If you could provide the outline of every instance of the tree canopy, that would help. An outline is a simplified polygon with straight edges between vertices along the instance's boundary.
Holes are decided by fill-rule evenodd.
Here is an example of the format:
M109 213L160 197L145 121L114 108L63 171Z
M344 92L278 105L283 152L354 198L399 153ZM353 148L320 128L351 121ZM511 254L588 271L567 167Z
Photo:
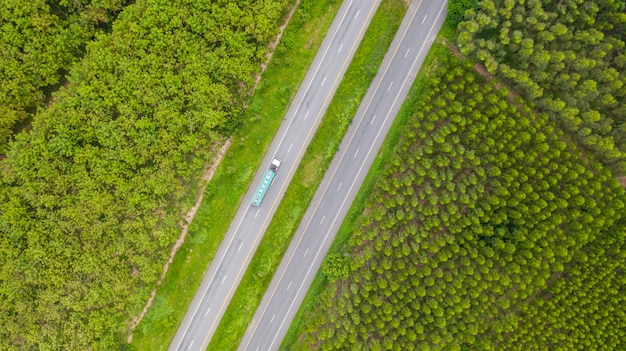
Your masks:
M375 182L361 215L356 219L347 244L327 258L322 271L330 279L313 304L317 307L305 313L305 331L292 346L297 350L475 350L586 349L623 350L626 337L626 299L624 279L626 241L625 194L609 170L580 148L543 113L535 113L523 98L509 103L507 90L485 82L467 62L462 63L449 53L433 64L422 94L406 108L411 114L401 138Z
M626 2L614 0L568 0L564 1L534 0L508 0L496 2L492 0L481 0L477 11L470 11L468 20L460 24L458 40L461 51L474 57L483 62L489 72L496 75L532 102L538 110L546 113L582 147L593 152L595 156L619 175L626 173L626 15Z
M20 128L35 111L44 105L46 94L63 81L63 74L83 56L85 44L98 33L107 31L113 19L126 2L122 0L88 1L57 1L53 2L42 0L23 1L19 0L3 0L0 4L0 76L0 154L5 154L8 141L12 139L14 130Z
M54 94L50 106L33 116L32 131L18 134L1 164L0 203L0 302L4 313L0 314L0 349L37 349L44 350L117 349L132 317L139 313L160 274L163 264L180 231L179 223L194 193L195 186L217 140L238 125L245 100L266 56L268 42L277 33L279 20L290 1L284 0L239 1L141 0L125 8L114 23L110 34L103 34L87 46L85 57L71 68L67 85Z

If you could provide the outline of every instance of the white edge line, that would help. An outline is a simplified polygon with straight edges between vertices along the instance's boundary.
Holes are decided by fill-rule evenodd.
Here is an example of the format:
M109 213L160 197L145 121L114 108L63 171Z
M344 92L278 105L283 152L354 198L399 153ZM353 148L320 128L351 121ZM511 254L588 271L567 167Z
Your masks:
M321 245L314 259L314 263L317 258L331 230L334 225L339 213L343 207L347 199L347 196L343 201L341 206L335 217L331 226L325 235ZM276 340L278 334L282 328L287 317L294 304L296 299L294 298L291 303L281 323L277 332L272 340L272 342L269 347L271 349ZM304 278L303 282L300 286L296 294L298 296L313 266L312 264L307 271ZM366 159L369 155L374 145L382 130L382 127L377 134L373 143L371 143L371 146L366 157ZM364 162L359 169L355 178L355 180L352 184L348 193L351 191L364 165ZM441 13L441 12L445 6L440 9L437 17L433 23L433 25L429 31L428 37L429 36ZM386 120L390 114L393 107L397 101L398 97L397 95L385 119ZM412 71L420 55L419 52L410 70ZM400 90L401 91L404 86L409 75L408 74L404 81ZM425 42L420 50L420 54L423 49Z
M331 46L332 42L335 38L345 19L348 12L354 1L355 0L351 0L347 7L339 23L336 28L332 38L331 38L325 51L313 75L310 80L308 85L303 95L304 97L308 92L315 77L325 58L327 53ZM182 335L178 345L175 349L178 349L194 317L200 304L199 303L188 325ZM292 118L289 123L283 135L276 148L277 151L284 139L292 123L294 118ZM298 104L297 108L294 112L294 117L299 110L304 99L302 99ZM201 303L204 298L208 289L204 292L200 301ZM305 116L305 120L309 113L308 110ZM276 152L273 153L273 158L276 156ZM222 259L223 260L224 255L218 265L218 269L220 264ZM245 213L244 211L244 218L247 212L247 208ZM241 225L242 219L237 228ZM232 243L232 238L231 241ZM230 247L230 242L229 245ZM209 284L210 285L211 281Z
M332 42L335 38L347 14L348 10L353 2L353 0L351 0L335 31L332 38L329 42L325 50L323 55L318 64L309 82L309 83L302 96L304 97L308 93L313 82L321 66L324 61L329 49L330 49ZM284 139L294 119L292 118L289 123L275 150L278 150ZM294 113L294 117L296 115L300 108L304 100L305 99L301 99ZM277 152L274 152L272 158L275 158Z
M239 223L236 228L232 237L227 247L219 261L215 271L212 276L207 286L207 287L203 293L201 298L198 303L190 320L186 327L176 348L178 350L186 334L194 319L196 314L214 279L228 251L228 248L230 248L238 230L244 219L248 211L249 207L247 207Z

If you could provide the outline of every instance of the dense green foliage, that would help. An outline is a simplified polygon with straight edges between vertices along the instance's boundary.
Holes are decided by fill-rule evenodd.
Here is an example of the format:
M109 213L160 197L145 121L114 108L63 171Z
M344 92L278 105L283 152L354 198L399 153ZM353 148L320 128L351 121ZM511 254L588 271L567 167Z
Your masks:
M482 0L479 5L479 10L460 26L459 45L462 53L471 54L484 63L488 71L503 79L526 98L534 102L539 111L545 112L579 144L589 150L618 174L625 174L626 168L626 2L617 0L504 0L495 5L493 0Z
M625 253L626 239L624 204L626 197L609 170L583 152L543 114L537 114L521 99L509 104L507 91L483 82L468 63L462 64L451 55L435 63L422 95L409 106L412 116L368 199L347 244L323 265L330 281L315 303L318 307L303 318L309 322L295 349L444 350L623 349L626 329Z
M461 22L465 19L465 14L467 10L477 10L477 4L479 0L449 0L447 7L447 19L455 28Z
M161 271L163 263L180 231L179 222L194 193L196 183L220 131L232 129L237 124L243 104L266 53L266 45L276 30L288 0L264 0L243 2L146 0L130 5L118 16L110 35L103 35L87 47L87 54L71 71L69 85L55 94L51 106L34 117L31 132L19 134L1 165L0 202L0 322L0 349L80 350L85 349L115 349L129 322L142 308Z
M6 145L18 124L25 121L30 114L44 103L44 90L59 83L63 74L82 56L86 42L97 33L107 29L115 15L126 4L125 0L74 1L16 0L2 0L0 6L0 153L6 152Z

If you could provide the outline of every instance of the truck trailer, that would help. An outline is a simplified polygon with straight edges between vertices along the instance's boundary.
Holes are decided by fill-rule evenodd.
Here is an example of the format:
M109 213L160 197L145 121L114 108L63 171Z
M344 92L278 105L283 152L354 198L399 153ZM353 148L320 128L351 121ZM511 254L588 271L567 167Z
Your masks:
M274 158L259 184L251 202L252 205L258 207L263 199L267 190L271 184L279 167L280 167L281 161L275 158Z

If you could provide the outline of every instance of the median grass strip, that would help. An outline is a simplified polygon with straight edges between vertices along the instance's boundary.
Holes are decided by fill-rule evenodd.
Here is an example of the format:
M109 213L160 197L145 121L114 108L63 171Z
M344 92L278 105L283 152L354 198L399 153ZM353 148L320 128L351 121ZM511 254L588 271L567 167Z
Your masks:
M189 229L189 236L178 252L148 312L136 329L131 344L126 348L132 350L167 350L200 284L205 271L214 256L263 157L278 129L290 102L304 77L341 3L335 0L302 0L274 53L274 57L249 104L243 125L232 137L232 144L204 193L204 199Z
M209 345L208 350L232 350L236 349L262 298L280 261L290 242L345 133L381 63L406 12L407 4L405 0L383 0L376 13L330 105L289 186L281 203L244 276Z
M382 145L380 150L370 169L329 250L328 255L342 253L342 246L350 238L353 228L357 225L356 221L359 215L365 210L364 205L365 200L370 194L375 184L377 178L382 172L388 157L398 142L411 113L411 108L417 104L423 92L425 78L431 68L436 66L438 58L443 56L448 49L444 43L452 38L454 34L454 29L447 19L436 40L428 54L408 94L406 99ZM325 275L319 270L316 275L280 347L281 351L293 349L297 339L303 335L307 321L304 317L318 304L320 294L328 282Z

